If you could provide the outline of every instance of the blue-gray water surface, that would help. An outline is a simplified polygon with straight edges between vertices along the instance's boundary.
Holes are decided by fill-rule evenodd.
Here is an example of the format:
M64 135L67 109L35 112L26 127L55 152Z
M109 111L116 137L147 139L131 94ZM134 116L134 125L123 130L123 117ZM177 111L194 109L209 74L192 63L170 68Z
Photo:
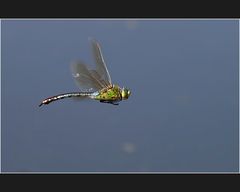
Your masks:
M1 44L2 118L1 132L2 146L1 156L3 172L238 172L239 158L238 106L239 38L239 25L237 20L87 20L1 20ZM61 100L42 107L38 107L42 99L51 96L62 93L81 90L76 86L70 71L70 64L79 59L92 66L94 61L92 55L88 38L93 37L100 42L105 60L114 83L131 89L132 94L128 100L120 102L118 106L101 103L97 101L78 101L70 99Z

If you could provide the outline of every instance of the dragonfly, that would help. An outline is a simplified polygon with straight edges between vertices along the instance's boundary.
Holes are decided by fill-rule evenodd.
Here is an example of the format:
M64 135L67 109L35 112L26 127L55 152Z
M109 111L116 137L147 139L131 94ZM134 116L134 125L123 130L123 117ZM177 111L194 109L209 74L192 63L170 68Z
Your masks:
M72 64L71 67L72 74L78 86L80 87L81 91L77 92L65 93L49 97L43 100L39 105L40 106L49 104L55 101L67 98L77 98L81 100L86 98L100 101L101 102L115 105L119 105L119 102L123 100L127 100L132 92L127 88L122 88L116 84L112 84L111 77L108 70L105 62L103 56L100 45L96 40L91 38L89 39L91 43L92 51L95 62L95 69L90 69L87 65L82 62L77 62Z

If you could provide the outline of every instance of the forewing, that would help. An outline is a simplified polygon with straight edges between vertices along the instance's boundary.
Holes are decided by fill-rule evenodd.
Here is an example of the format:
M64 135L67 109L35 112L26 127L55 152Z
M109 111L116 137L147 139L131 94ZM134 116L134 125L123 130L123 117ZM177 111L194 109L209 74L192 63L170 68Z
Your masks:
M109 84L103 79L101 77L97 71L95 70L89 70L92 76L93 77L98 80L99 83L105 87L107 87Z
M97 76L94 76L92 70L89 70L86 65L81 62L77 62L72 64L71 67L72 74L78 86L82 89L89 91L96 91L101 89L106 86L105 85L101 83L101 82L98 78L97 80Z
M101 48L98 42L94 39L90 39L92 46L93 54L95 61L96 67L96 71L99 76L102 82L103 80L107 86L108 85L112 84L110 75L104 60L101 50Z

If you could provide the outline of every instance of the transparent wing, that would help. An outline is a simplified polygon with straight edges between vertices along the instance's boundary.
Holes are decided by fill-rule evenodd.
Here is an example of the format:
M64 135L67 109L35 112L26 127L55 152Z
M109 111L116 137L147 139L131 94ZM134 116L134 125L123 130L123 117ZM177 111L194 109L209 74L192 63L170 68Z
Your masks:
M78 63L73 63L71 66L71 71L74 78L78 86L82 89L89 91L97 91L105 87L104 81L101 80L100 76L95 70L91 70L87 68L87 67L84 63L80 62L76 62Z
M112 84L110 75L108 71L107 67L104 61L100 46L98 42L94 39L92 38L88 39L91 41L93 53L94 59L95 59L96 69L94 73L96 72L99 76L101 80L105 82L106 85L108 85Z

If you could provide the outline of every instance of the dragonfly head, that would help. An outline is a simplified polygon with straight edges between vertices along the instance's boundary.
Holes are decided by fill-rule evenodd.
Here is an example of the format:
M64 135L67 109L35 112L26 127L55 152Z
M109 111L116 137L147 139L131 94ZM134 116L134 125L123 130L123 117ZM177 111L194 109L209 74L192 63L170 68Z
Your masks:
M123 100L124 98L124 100L128 99L129 95L130 97L131 91L130 90L126 88L122 88L121 95Z

